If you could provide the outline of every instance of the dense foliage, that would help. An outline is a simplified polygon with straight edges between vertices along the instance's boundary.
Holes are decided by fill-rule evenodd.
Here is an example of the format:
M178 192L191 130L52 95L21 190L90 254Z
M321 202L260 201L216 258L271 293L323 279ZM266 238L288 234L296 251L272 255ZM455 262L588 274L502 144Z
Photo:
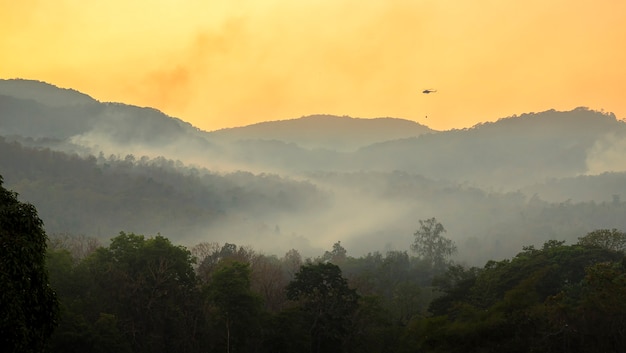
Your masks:
M2 185L3 180L0 175L0 346L4 352L40 352L56 325L58 314L58 303L56 295L49 284L48 275L45 264L46 244L47 238L43 225L33 205L19 201L15 193L5 189Z
M49 345L50 351L193 352L199 351L248 352L517 352L543 351L615 352L626 344L621 333L626 324L626 306L621 302L626 290L626 262L623 251L613 249L611 244L624 241L626 234L616 230L597 230L581 237L578 243L570 245L554 240L546 242L542 248L526 247L512 259L488 262L482 268L461 266L448 260L444 270L433 267L429 258L396 251L353 258L339 242L318 258L302 259L296 249L280 258L256 253L253 249L230 244L202 243L188 250L159 235L152 237L121 233L106 247L100 247L81 258L69 251L87 239L68 236L48 251L48 261L52 283L58 291L62 305L61 325L55 332ZM597 242L598 234L613 238L611 242Z
M620 324L609 327L593 327L593 320L605 321L598 316L609 312L604 305L583 307L589 304L587 297L594 288L595 276L619 277L624 254L607 248L586 246L578 244L569 246L557 241L549 241L540 249L528 247L511 260L490 261L481 270L467 270L463 276L455 276L459 282L447 287L444 295L434 300L429 307L433 317L411 323L410 331L415 333L415 344L429 351L446 352L474 352L497 351L520 352L538 351L542 352L561 351L565 345L567 351L592 352L614 351L615 347L625 343L619 338ZM607 330L617 337L611 339L612 343L599 345L592 341L607 334ZM626 290L623 283L618 282L601 290ZM617 300L618 292L612 292L604 300ZM616 317L626 314L616 306Z
M513 117L463 130L407 134L412 122L396 136L398 121L376 119L379 128L363 129L366 120L321 116L206 133L153 109L98 102L82 94L35 82L0 80L4 89L0 98L0 170L8 186L30 203L18 202L16 193L0 189L0 347L3 351L106 352L622 352L626 346L626 265L625 204L618 193L626 187L626 172L610 172L626 125L611 114L579 108L569 112L550 111ZM434 218L416 220L425 213L445 220L446 228Z
M551 203L534 196L528 200L523 194L488 192L472 187L453 185L402 172L313 173L307 183L271 175L240 172L224 175L188 167L172 160L113 156L81 157L48 150L31 149L1 140L0 159L18 189L44 208L51 229L87 229L100 237L54 233L49 242L47 261L50 281L60 300L60 321L46 348L54 352L188 352L211 351L244 352L437 352L554 351L615 352L625 345L622 333L626 324L626 308L620 299L626 294L626 266L623 257L626 238L620 230L626 205L616 194L610 202ZM316 211L329 204L330 197L313 183L338 186L359 199L399 201L413 214L421 210L420 202L455 222L455 231L469 235L460 245L445 237L446 229L434 218L420 221L412 242L406 241L399 250L375 251L353 258L340 241L317 257L304 259L294 248L280 258L234 244L240 234L232 233L233 243L201 243L189 249L156 232L162 227L169 232L218 221L234 210L254 217L278 210L292 216L296 210ZM20 315L26 308L38 311L36 325L11 326L22 341L40 348L45 337L51 333L56 312L52 305L47 311L34 304L4 305L5 299L16 294L9 285L3 293L3 306ZM482 268L452 262L452 256L494 252L503 253L503 234L508 244L539 244L545 239L578 239L575 244L549 240L539 250L529 245L510 259L488 261ZM27 227L34 237L23 250L44 251L39 242L46 237L33 206L21 204L23 214L34 223ZM121 232L106 247L99 244L112 229L136 228L138 222L157 236ZM24 230L9 221L4 229L19 233ZM52 292L29 292L34 295L42 295L53 304ZM30 263L42 271L41 258ZM44 277L27 285L45 283ZM2 282L10 282L4 270ZM7 201L16 195L7 191ZM3 262L13 259L3 253ZM17 280L30 277L22 272ZM277 225L273 234L281 235Z

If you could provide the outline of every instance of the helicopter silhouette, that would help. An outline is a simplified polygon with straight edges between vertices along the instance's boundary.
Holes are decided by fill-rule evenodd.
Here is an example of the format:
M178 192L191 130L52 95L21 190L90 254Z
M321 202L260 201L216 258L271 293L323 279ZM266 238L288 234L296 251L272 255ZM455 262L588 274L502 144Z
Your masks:
M422 91L422 93L427 94L438 92L436 91L438 90L426 89Z

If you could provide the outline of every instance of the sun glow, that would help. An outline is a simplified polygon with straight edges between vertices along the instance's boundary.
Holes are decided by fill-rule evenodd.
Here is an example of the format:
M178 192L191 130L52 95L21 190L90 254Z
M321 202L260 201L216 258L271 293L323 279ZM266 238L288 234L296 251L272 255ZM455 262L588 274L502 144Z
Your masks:
M36 79L89 94L99 100L154 107L207 130L320 113L366 117L390 116L414 120L436 129L461 128L515 114L552 109L567 110L580 106L614 112L619 118L626 117L626 73L625 24L626 2L554 1L499 2L486 0L432 1L313 1L291 2L275 0L203 1L129 1L87 2L73 0L49 1L30 0L17 2L1 1L0 9L0 77ZM436 94L423 95L422 89L438 89Z

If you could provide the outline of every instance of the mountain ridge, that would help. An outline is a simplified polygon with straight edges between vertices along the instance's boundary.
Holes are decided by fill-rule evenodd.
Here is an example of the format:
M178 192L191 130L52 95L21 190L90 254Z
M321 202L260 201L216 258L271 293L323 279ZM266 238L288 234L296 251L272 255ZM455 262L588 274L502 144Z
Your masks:
M22 79L0 79L0 95L9 95L17 98L33 100L51 106L61 106L85 104L99 102L86 94L70 88L62 88L46 82L34 80Z
M35 202L51 231L97 233L106 229L106 236L117 230L152 233L162 231L176 239L206 239L268 246L296 244L298 249L324 249L339 240L351 251L362 253L379 249L407 249L418 219L437 217L445 225L450 237L480 262L502 255L505 249L516 251L523 245L540 244L547 239L573 239L599 227L626 227L623 215L626 180L626 125L612 114L581 108L563 112L552 110L509 117L465 129L443 131L423 130L420 124L397 118L367 119L319 115L230 129L226 132L206 132L156 109L95 101L79 95L63 104L47 105L45 100L56 94L75 96L72 90L50 93L55 87L45 84L43 100L18 91L15 98L6 87L7 81L0 81L6 88L0 96L0 170L8 187ZM337 134L333 138L352 142L352 146L325 139L305 128L302 136L295 136L293 126L324 121L347 125L351 128L316 128ZM406 137L380 141L379 128L363 129L364 125L380 123L415 127ZM374 131L376 141L365 134ZM276 135L263 134L265 128Z
M13 80L0 80L0 96L4 96L5 114L0 118L8 120L10 114L17 116L21 107L25 110L32 110L34 105L37 112L19 116L20 121L4 122L4 126L18 124L23 129L10 131L0 125L0 134L15 134L27 137L40 137L40 133L34 134L27 129L51 124L42 112L48 106L50 112L59 111L57 115L52 114L51 118L57 120L56 131L71 131L75 135L89 133L88 128L94 129L105 126L106 132L115 135L125 135L126 131L138 131L134 123L142 126L159 124L163 128L152 133L177 135L176 129L177 125L196 137L200 136L207 141L216 140L230 142L241 140L279 140L289 143L294 143L304 148L313 149L324 148L328 149L351 150L382 140L417 135L434 131L427 127L409 120L396 118L381 118L367 119L326 115L313 115L294 119L280 120L211 131L204 131L178 118L169 116L154 108L133 106L122 103L100 102L87 95L71 89L60 88L51 84L39 81L17 79ZM128 115L127 121L119 121L122 115ZM71 136L57 135L58 138L67 138ZM169 123L171 118L176 121L175 125ZM329 132L328 137L324 137L324 132ZM107 114L104 118L98 114ZM83 127L82 132L76 127ZM12 108L10 112L5 111Z
M253 139L279 140L289 143L295 143L305 148L312 149L335 149L339 151L352 151L370 144L390 140L417 136L427 133L437 132L417 122L405 119L388 117L370 118L362 118L324 114L315 114L292 119L261 122L245 126L221 129L209 132L210 136L222 139L232 140Z
M398 118L380 118L368 119L319 114L284 120L262 122L250 125L207 132L177 118L171 117L155 109L115 103L100 103L79 93L37 81L3 80L0 84L2 111L0 115L0 135L15 135L30 138L55 138L66 142L67 152L79 144L92 153L145 155L151 157L162 156L224 171L247 170L256 172L301 173L318 170L352 172L362 170L382 171L397 170L478 185L515 189L554 178L569 177L584 174L626 170L626 163L617 157L626 153L626 123L616 118L614 114L594 111L581 107L568 111L549 110L544 112L516 115L462 129L436 131L418 123ZM49 106L43 103L56 89L58 94L83 97L85 104L60 104ZM6 95L14 84L20 87L15 97ZM39 87L28 95L22 87L26 86ZM42 147L59 148L59 143ZM45 99L36 98L43 90Z

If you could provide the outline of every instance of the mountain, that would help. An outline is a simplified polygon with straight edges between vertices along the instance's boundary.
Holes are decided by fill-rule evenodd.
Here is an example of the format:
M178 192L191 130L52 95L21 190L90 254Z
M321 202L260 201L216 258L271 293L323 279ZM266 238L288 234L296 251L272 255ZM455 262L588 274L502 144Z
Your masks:
M9 96L20 99L31 100L47 106L56 107L80 105L95 103L98 101L85 94L72 89L64 89L48 83L33 80L17 79L0 79L0 95Z
M414 136L434 132L427 127L407 120L390 118L362 119L324 115L318 115L283 121L267 122L238 128L226 129L210 132L202 131L179 119L170 117L155 109L132 106L119 103L101 103L84 94L37 81L21 80L0 80L0 135L8 136L13 135L41 140L52 139L63 141L67 152L79 145L93 153L147 155L152 157L160 155L223 169L268 168L273 170L317 168L317 163L309 164L309 160L321 160L321 164L333 163L337 158L336 154L390 139ZM252 155L257 156L250 165ZM54 143L55 148L60 148L58 143ZM43 147L54 147L49 143Z
M187 167L178 162L161 158L152 159L127 157L103 156L82 158L76 155L46 149L27 147L0 137L0 184L3 178L6 187L19 193L21 199L35 205L48 233L65 233L95 236L104 240L122 231L150 234L160 233L186 244L192 244L206 239L209 233L211 241L232 242L247 244L255 242L257 237L276 236L275 227L281 218L292 218L294 214L312 212L328 205L328 194L311 183L268 174L256 175L247 172L219 173ZM281 237L282 248L271 243L266 249L285 251L296 245L303 250L310 251L309 246L288 232Z
M259 123L242 127L218 130L209 133L209 138L228 141L245 140L276 140L294 144L307 149L324 149L348 152L371 144L385 141L418 136L427 133L431 133L435 131L423 125L409 120L394 118L376 118L372 119L354 118L346 116L320 115L312 115L294 119Z
M566 112L549 111L505 118L492 123L480 124L469 129L447 131L436 134L423 135L415 138L383 142L360 149L352 158L356 169L372 166L378 170L402 170L430 177L465 182L486 187L504 188L515 190L526 185L552 178L562 178L584 174L626 170L626 159L596 171L599 161L615 153L626 152L621 141L626 141L626 123L620 121L613 115L581 108Z
M552 110L509 117L461 130L435 131L415 122L390 118L364 119L326 115L313 115L290 120L266 122L235 128L207 132L156 110L117 103L101 103L86 95L73 90L63 89L41 82L22 80L0 80L0 135L39 139L40 146L64 150L70 152L115 154L171 158L222 171L247 170L257 172L290 173L305 173L313 171L404 171L429 177L484 187L512 190L551 179L626 170L626 139L626 124L611 114L580 108L565 112ZM31 145L38 142L24 142Z
M179 119L168 116L152 108L143 108L117 103L101 103L85 94L69 89L65 89L43 82L19 79L15 80L0 80L0 96L2 109L0 134L13 134L30 137L43 137L64 139L83 134L107 134L115 142L151 142L146 136L153 138L177 140L183 136L200 136L209 141L233 142L255 140L275 140L297 145L306 149L324 149L346 151L388 140L417 136L434 131L418 123L404 119L390 118L365 119L327 115L315 115L294 119L260 123L247 126L200 133L198 129Z
M205 139L197 128L179 119L170 117L155 109L138 107L119 103L101 103L86 95L73 90L59 88L43 82L24 80L0 80L0 135L35 139L44 147L52 147L74 153L76 146L82 146L81 151L88 151L92 154L104 153L127 154L167 155L173 158L184 158L188 156L184 151L203 149L209 151L215 147Z
M100 102L82 93L35 81L0 80L0 172L7 186L38 207L48 231L113 237L118 230L149 234L159 232L187 245L202 241L232 242L276 254L294 247L312 256L338 241L353 255L382 250L408 250L419 219L438 218L461 250L459 258L472 264L515 255L524 245L541 245L547 239L573 240L597 228L626 228L624 193L626 177L626 126L612 114L580 108L569 111L548 111L514 116L460 130L436 131L407 120L387 118L370 119L317 115L208 132L151 108Z
M555 181L546 187L564 192L596 183L595 201L561 200L552 203L538 196L528 197L521 192L495 192L398 171L378 172L312 172L303 179L264 173L258 174L244 172L222 173L190 167L165 158L141 159L97 156L86 158L46 149L25 147L0 137L0 172L8 189L16 191L22 200L35 205L49 234L66 233L99 237L103 243L121 231L150 235L159 233L179 243L190 247L201 242L231 243L251 246L258 251L280 255L292 248L299 250L303 256L318 256L339 240L353 257L375 251L408 250L418 221L434 216L444 224L448 236L458 244L460 250L457 260L472 264L483 264L486 260L510 257L526 245L540 245L550 239L573 241L590 231L601 228L626 229L626 203L618 197L626 187L626 173L612 173L609 178L596 176Z

